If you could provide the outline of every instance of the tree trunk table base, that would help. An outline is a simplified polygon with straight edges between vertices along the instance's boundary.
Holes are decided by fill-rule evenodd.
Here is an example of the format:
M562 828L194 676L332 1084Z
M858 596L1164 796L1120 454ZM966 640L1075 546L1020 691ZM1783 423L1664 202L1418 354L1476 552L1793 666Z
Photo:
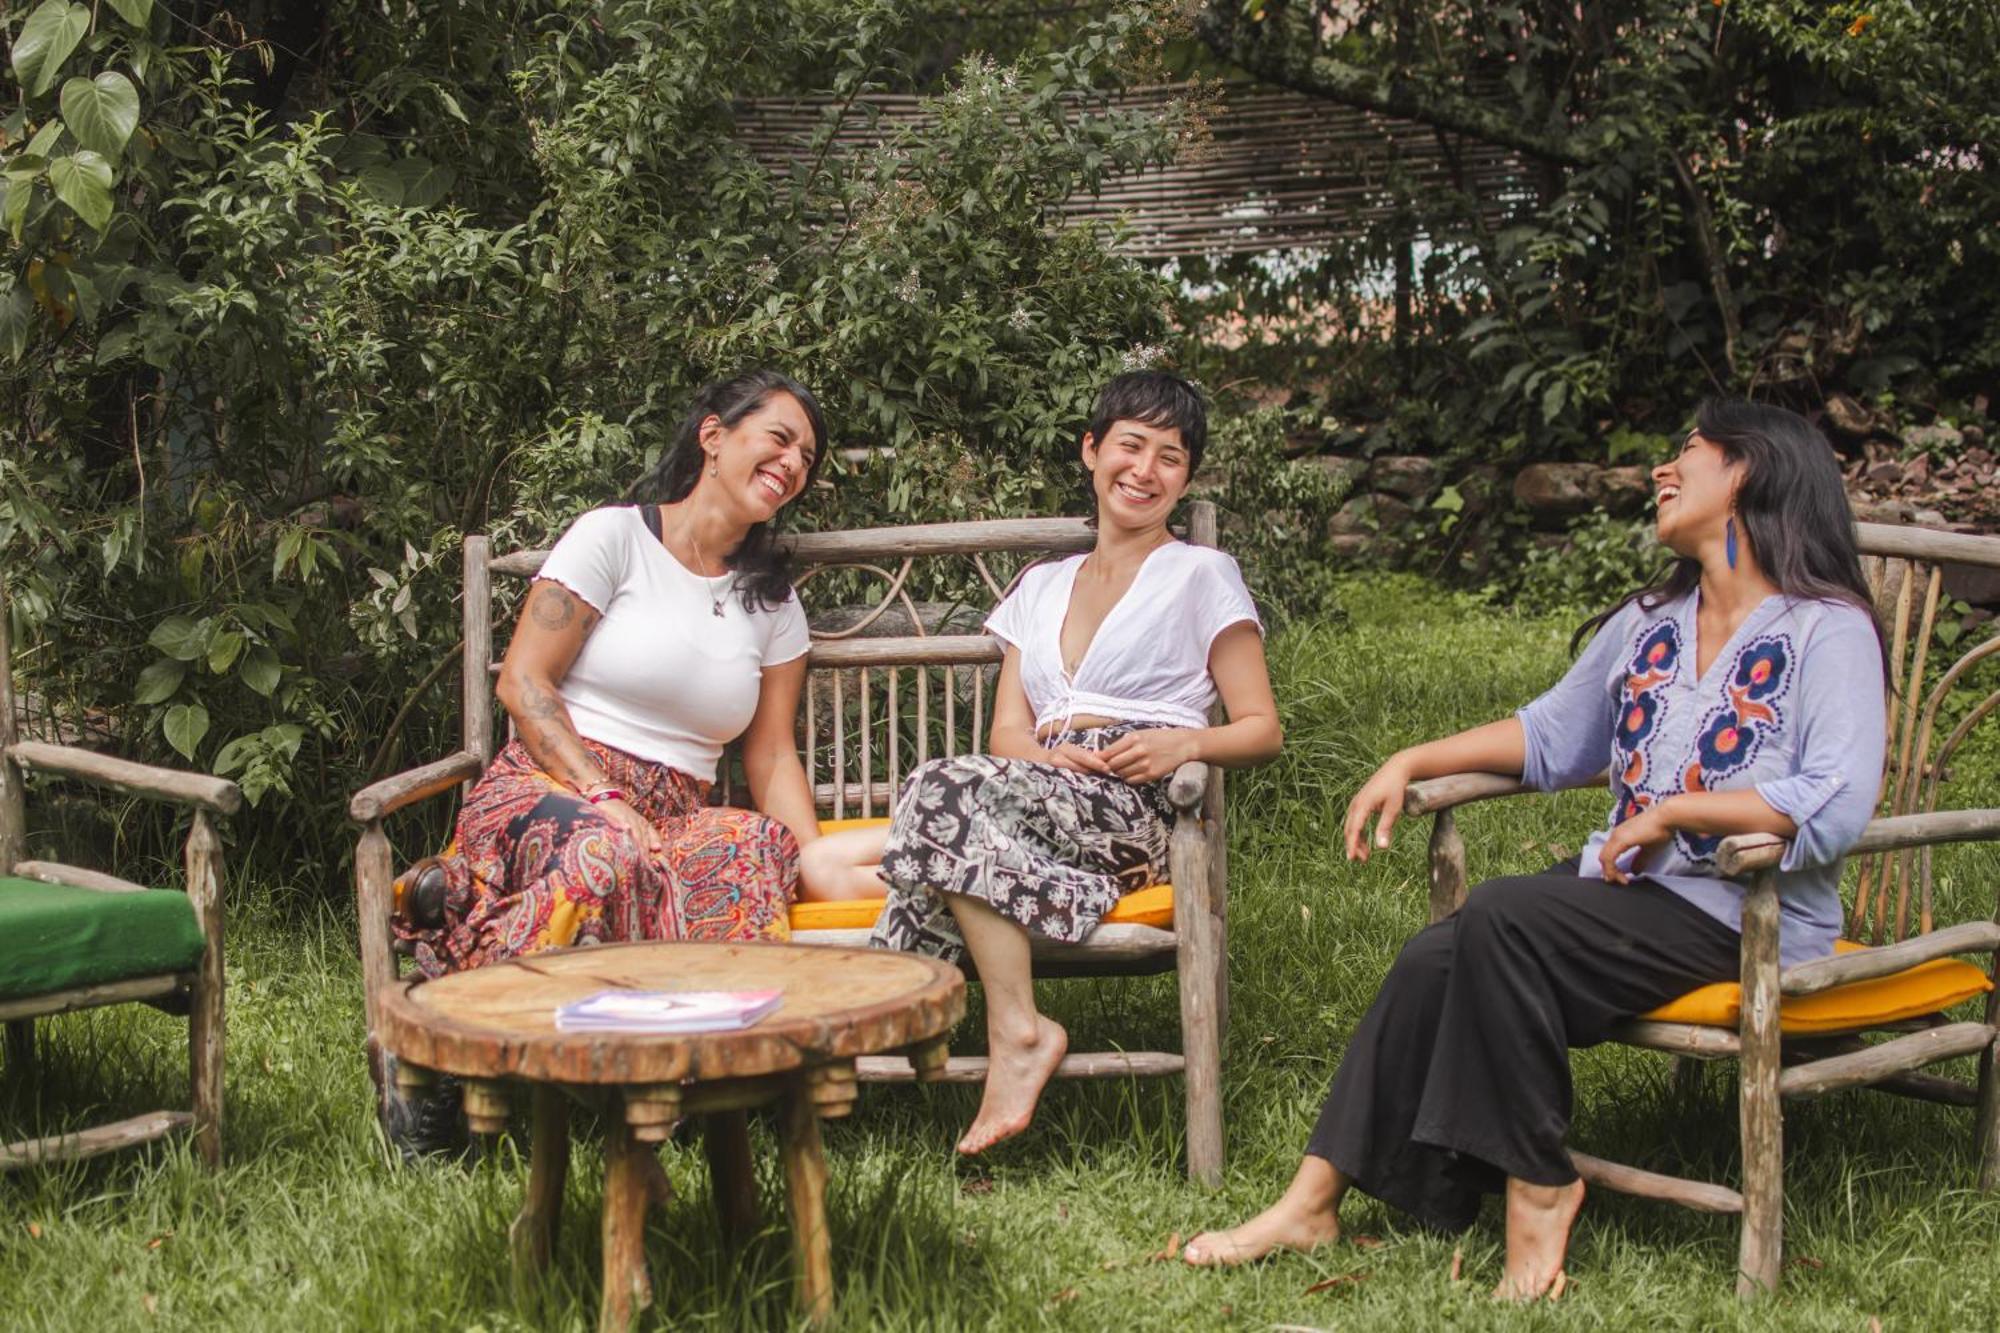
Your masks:
M850 1114L857 1094L855 1059L864 1055L904 1052L923 1079L944 1074L944 1037L964 1014L964 981L956 969L930 958L819 946L650 943L550 952L432 981L397 983L379 992L380 1040L398 1060L398 1084L419 1093L437 1071L463 1080L467 1121L475 1133L498 1133L506 1124L516 1089L527 1089L533 1131L527 1192L508 1233L516 1297L529 1300L553 1255L570 1160L570 1100L580 1095L604 1102L605 1128L600 1331L622 1333L653 1300L643 1236L649 1209L668 1200L667 1180L654 1153L683 1117L701 1120L722 1242L736 1248L757 1232L760 1219L746 1111L776 1103L800 1311L817 1323L833 1313L832 1254L824 1204L828 1177L819 1121ZM674 1035L556 1032L554 1008L604 990L739 990L782 988L779 1011L743 1031Z

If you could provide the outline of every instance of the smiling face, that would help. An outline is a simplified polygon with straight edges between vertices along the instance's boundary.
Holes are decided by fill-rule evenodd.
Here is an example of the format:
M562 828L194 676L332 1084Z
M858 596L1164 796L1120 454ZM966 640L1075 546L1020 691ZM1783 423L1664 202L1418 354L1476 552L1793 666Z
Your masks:
M1652 470L1656 502L1656 533L1661 542L1681 556L1696 556L1704 545L1720 540L1733 509L1741 469L1717 444L1692 431L1676 456Z
M1121 419L1113 422L1100 441L1086 433L1082 445L1083 462L1092 474L1092 485L1100 525L1111 524L1128 529L1162 524L1188 488L1193 463L1177 427L1156 427L1134 420Z
M747 523L766 522L805 488L815 460L817 447L811 421L801 404L790 393L776 391L732 425L725 425L719 416L710 416L701 423L701 445L709 460L697 484L710 488Z

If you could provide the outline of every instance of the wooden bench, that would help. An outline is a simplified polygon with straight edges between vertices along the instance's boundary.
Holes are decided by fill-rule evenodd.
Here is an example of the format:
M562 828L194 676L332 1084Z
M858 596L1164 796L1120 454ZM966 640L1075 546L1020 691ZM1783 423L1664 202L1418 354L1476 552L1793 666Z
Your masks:
M1029 562L1090 549L1095 537L1082 518L1059 518L936 524L809 534L793 539L801 599L847 609L840 625L815 630L800 724L800 749L821 815L831 820L882 818L909 771L932 756L983 751L1001 645L990 634L936 632L938 616L916 600L923 589L955 592L957 613L946 619L976 628ZM1189 763L1172 776L1171 913L1160 925L1110 920L1079 946L1037 941L1037 976L1078 977L1178 972L1182 1050L1077 1052L1064 1059L1058 1077L1184 1076L1187 1107L1187 1169L1197 1181L1219 1183L1224 1155L1220 1098L1220 1059L1227 1004L1226 893L1222 775L1203 763ZM389 925L395 860L382 823L396 811L478 777L495 752L493 576L513 579L522 591L548 553L539 550L494 554L485 535L465 540L462 743L457 754L372 784L352 797L349 813L362 827L355 868L371 1040L377 1027L376 994L399 975ZM796 940L834 944L866 943L867 926L814 930L800 910ZM1211 503L1189 505L1188 540L1213 546L1217 524ZM883 1057L860 1062L862 1079L899 1080L915 1076L906 1059ZM953 1057L946 1080L982 1081L984 1057Z
M1741 1217L1738 1292L1746 1296L1777 1288L1782 1264L1783 1142L1781 1100L1860 1086L1975 1108L1981 1189L2000 1188L2000 1083L1994 1065L2000 1022L2000 917L1935 928L1930 849L1951 841L2000 840L2000 809L1938 810L1952 757L1971 730L2000 706L2000 691L1976 701L1947 733L1940 710L1974 666L2000 653L2000 634L1972 645L1932 682L1930 655L1947 562L2000 569L2000 539L1889 525L1858 524L1864 565L1891 648L1889 740L1882 809L1850 856L1856 871L1847 942L1834 957L1780 969L1776 869L1787 843L1765 834L1724 839L1717 860L1724 875L1749 880L1743 911L1740 985L1708 987L1624 1026L1620 1041L1680 1056L1679 1082L1693 1084L1703 1061L1739 1059L1742 1190L1660 1174L1576 1153L1579 1172L1594 1185ZM1463 903L1468 885L1466 851L1454 811L1468 803L1522 794L1520 782L1490 774L1460 774L1411 784L1405 813L1430 816L1430 919L1441 920ZM1978 1086L1917 1071L1933 1063L1975 1053L1979 1058ZM1947 1023L1937 1011L1985 993L1982 1020ZM1984 970L1950 959L1963 952L1982 956Z
M221 846L210 816L234 814L243 799L236 783L219 778L164 769L68 746L18 739L5 587L0 584L0 1019L6 1025L6 1061L9 1080L33 1075L35 1019L105 1005L140 1002L188 1015L192 1110L155 1111L72 1133L0 1145L0 1170L98 1155L192 1127L197 1153L210 1168L220 1164L223 1105L224 974ZM185 849L185 892L150 888L104 872L28 858L24 768L190 807L193 825Z

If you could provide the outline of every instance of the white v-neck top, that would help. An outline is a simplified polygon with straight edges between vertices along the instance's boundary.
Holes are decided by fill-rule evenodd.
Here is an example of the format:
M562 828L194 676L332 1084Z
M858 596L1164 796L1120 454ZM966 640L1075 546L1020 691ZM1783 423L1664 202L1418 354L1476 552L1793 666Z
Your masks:
M652 535L637 507L624 506L595 509L578 517L554 547L536 577L559 583L601 614L558 689L580 736L709 782L714 780L721 749L748 728L759 699L764 668L797 659L810 648L807 620L795 595L776 607L745 610L733 574L708 579L688 569Z
M1149 552L1124 595L1112 606L1089 643L1073 677L1064 671L1060 640L1084 554L1032 568L985 622L987 630L1020 652L1020 677L1038 729L1082 715L1196 728L1205 727L1218 695L1207 665L1212 642L1226 628L1244 621L1263 628L1236 561L1217 549L1172 540Z

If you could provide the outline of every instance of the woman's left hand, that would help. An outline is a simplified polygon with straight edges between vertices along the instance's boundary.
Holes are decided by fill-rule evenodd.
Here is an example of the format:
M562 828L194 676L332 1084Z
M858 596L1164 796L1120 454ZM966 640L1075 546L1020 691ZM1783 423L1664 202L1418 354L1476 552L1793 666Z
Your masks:
M1098 753L1114 775L1130 784L1141 785L1167 779L1181 764L1199 758L1192 732L1179 728L1148 728L1128 733Z
M1642 865L1651 849L1664 844L1673 834L1675 827L1668 818L1663 803L1652 806L1615 826L1608 835L1600 853L1600 864L1603 877L1608 884L1628 884L1634 874L1643 874ZM1636 848L1640 851L1632 858L1630 871L1619 868L1618 861Z

